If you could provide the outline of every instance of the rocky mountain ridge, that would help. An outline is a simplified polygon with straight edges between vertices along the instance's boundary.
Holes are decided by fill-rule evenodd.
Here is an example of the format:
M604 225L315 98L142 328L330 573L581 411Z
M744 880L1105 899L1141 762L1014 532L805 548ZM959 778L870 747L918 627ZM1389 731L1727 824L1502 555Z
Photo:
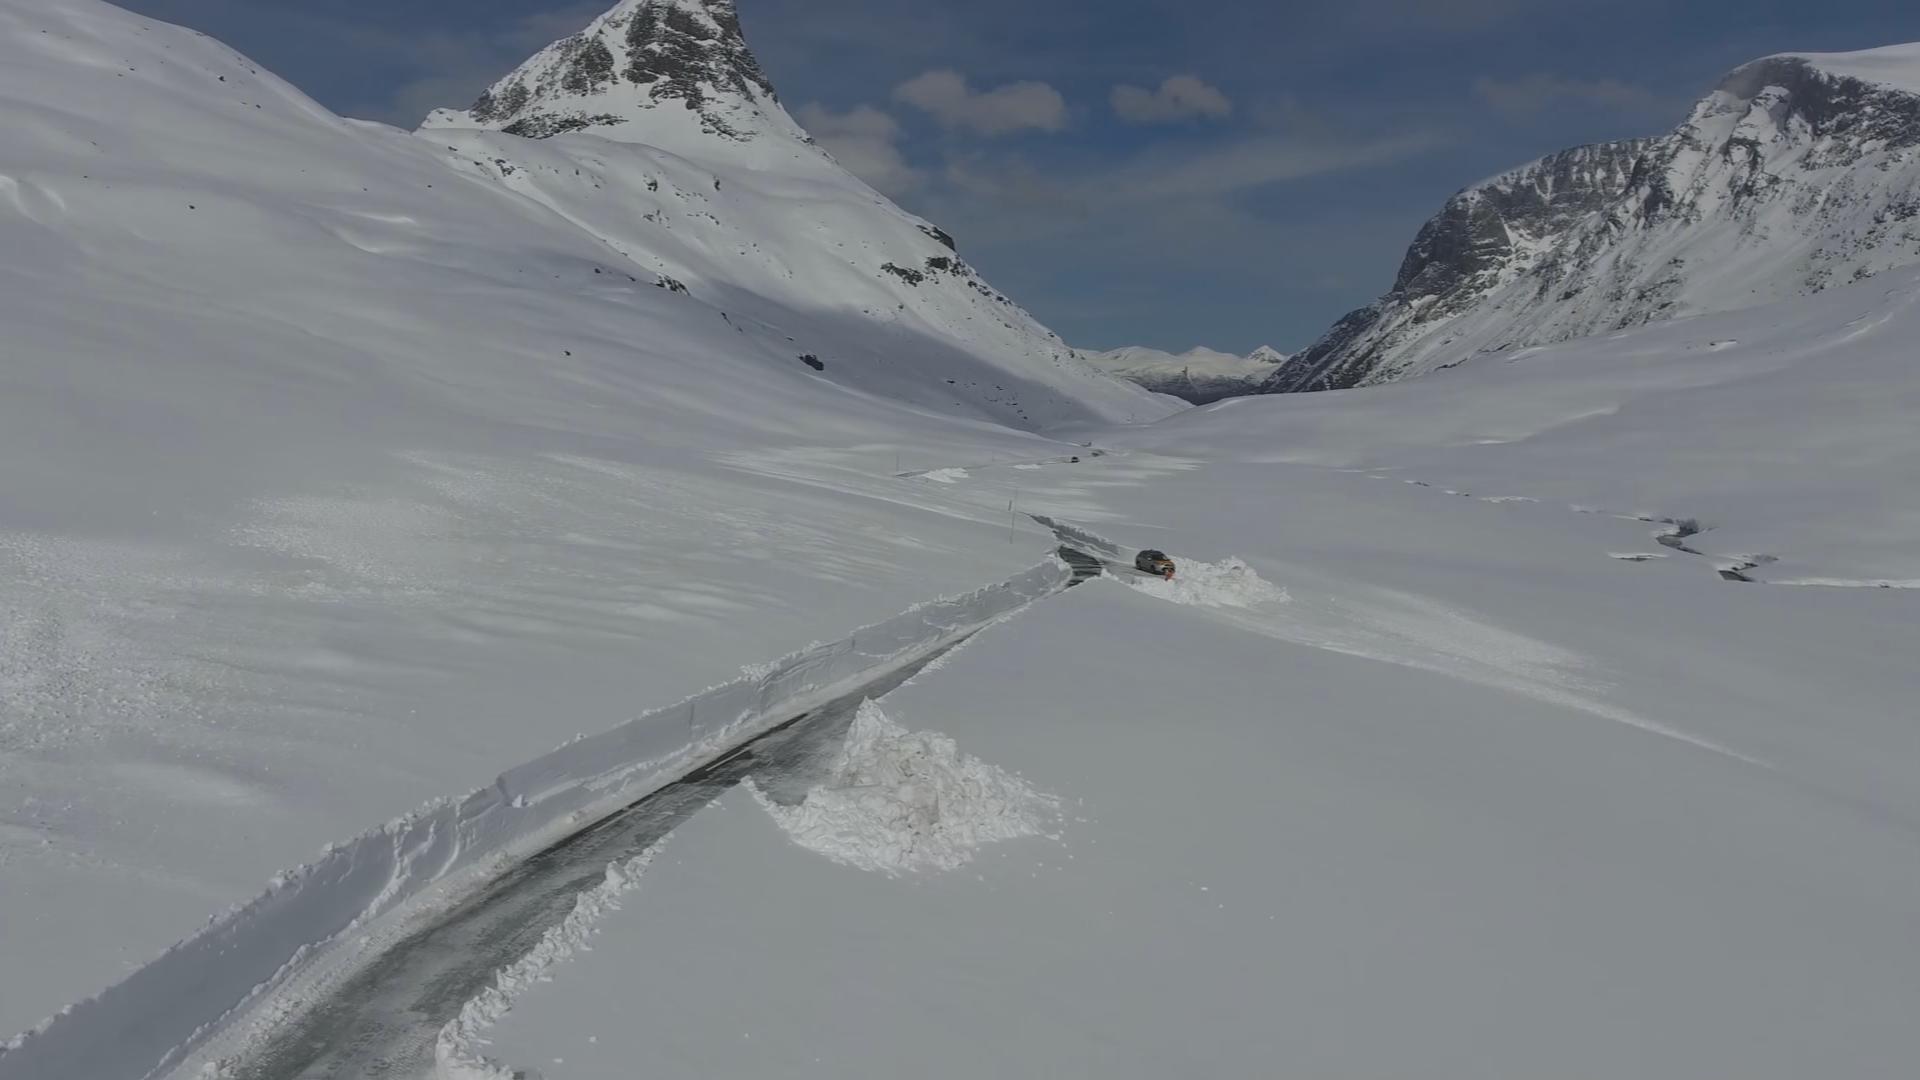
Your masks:
M1447 367L1486 353L1501 353L1699 313L1751 307L1920 262L1920 44L1855 53L1769 56L1732 71L1668 136L1583 146L1552 155L1459 192L1417 235L1388 294L1345 318L1262 384L1262 392L1297 392L1366 386Z

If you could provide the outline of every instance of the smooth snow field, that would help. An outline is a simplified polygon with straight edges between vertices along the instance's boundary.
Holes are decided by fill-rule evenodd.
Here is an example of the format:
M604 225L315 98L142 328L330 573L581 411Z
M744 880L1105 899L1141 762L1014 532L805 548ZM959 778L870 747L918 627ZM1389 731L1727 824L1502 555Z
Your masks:
M1504 355L1373 390L1179 406L1059 358L1045 329L986 288L911 286L880 263L947 257L934 236L805 143L668 150L578 133L541 143L450 125L414 134L338 118L213 41L87 0L0 0L0 911L0 1080L727 1077L1908 1078L1920 1056L1920 396L1920 272L1896 271L1814 297ZM1139 548L1166 550L1182 568L1171 583L1128 570Z

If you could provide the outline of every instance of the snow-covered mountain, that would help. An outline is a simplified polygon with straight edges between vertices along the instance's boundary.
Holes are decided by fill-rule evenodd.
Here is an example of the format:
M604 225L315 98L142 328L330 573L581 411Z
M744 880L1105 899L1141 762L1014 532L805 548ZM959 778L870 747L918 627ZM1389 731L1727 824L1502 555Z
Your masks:
M930 227L888 204L786 128L770 98L752 141L703 133L695 112L626 81L597 99L636 111L622 138L653 130L666 149L575 132L541 142L476 128L412 132L342 118L219 41L93 0L0 0L0 775L0 973L0 1025L9 1035L123 976L125 956L156 953L305 850L418 806L424 791L463 790L574 735L632 716L640 699L683 697L763 660L1030 567L1034 550L1006 544L1006 514L954 510L934 488L892 474L964 461L1059 456L1067 447L1019 428L1163 415L1179 405L1092 371L962 266Z
M1343 319L1263 385L1267 393L1332 389L1379 383L1451 365L1478 354L1556 342L1692 314L1756 306L1920 262L1920 43L1846 54L1777 55L1750 63L1730 73L1676 130L1662 137L1580 147L1548 157L1464 190L1419 232L1389 293Z
M1003 423L1029 428L1081 417L1126 421L1164 416L1169 407L1082 364L1055 335L972 270L946 232L906 213L835 163L788 115L746 43L733 0L624 0L580 32L551 45L494 85L468 111L440 110L427 118L420 135L446 147L465 171L546 205L667 285L719 307L744 326L793 343L793 353L825 365L825 376L936 409L968 408Z
M1916 739L1920 501L1920 265L1787 302L1579 341L1363 394L1237 398L1143 425L1076 428L1093 450L1011 427L1175 407L1062 362L965 284L903 263L933 237L781 128L772 98L709 65L700 104L611 81L580 99L627 121L531 141L456 115L422 134L341 119L216 41L90 0L0 0L0 1080L406 1075L739 1076L1227 1075L1562 1076L1570 1059L1603 1076L1875 1077L1920 1056L1911 904L1920 889ZM1058 544L1100 533L1122 569L1076 588ZM1179 560L1175 582L1126 574L1126 549L1153 545Z
M1152 391L1177 397L1198 405L1255 392L1289 357L1271 346L1263 346L1245 357L1200 347L1180 355L1144 347L1130 347L1101 352L1080 352L1081 357L1102 371L1132 381Z

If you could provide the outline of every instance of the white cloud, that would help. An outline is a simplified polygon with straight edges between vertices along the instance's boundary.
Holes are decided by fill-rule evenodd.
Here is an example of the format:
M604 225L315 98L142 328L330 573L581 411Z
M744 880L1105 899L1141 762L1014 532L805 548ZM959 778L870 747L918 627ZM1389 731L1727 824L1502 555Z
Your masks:
M1431 150L1446 140L1436 132L1418 132L1347 141L1270 136L1255 136L1196 153L1153 156L1102 176L1096 188L1107 201L1124 202L1217 198L1282 182L1399 160Z
M838 113L818 103L808 103L796 111L799 122L841 165L879 190L890 193L904 192L920 186L926 178L924 173L908 164L897 144L901 131L899 123L888 113L868 105L861 105L843 113Z
M1585 81L1539 73L1508 81L1483 76L1475 80L1473 88L1475 95L1498 111L1515 116L1534 115L1563 100L1609 108L1642 109L1660 105L1660 97L1649 90L1612 79Z
M1184 75L1167 78L1156 91L1129 85L1116 86L1111 93L1111 106L1120 119L1133 124L1164 124L1202 118L1223 119L1233 112L1233 103L1223 92L1194 76Z
M1029 130L1055 132L1066 129L1069 115L1064 97L1051 86L1038 82L1019 82L976 93L961 74L948 69L928 72L895 88L894 99L927 112L947 128L966 130L985 136L998 136Z

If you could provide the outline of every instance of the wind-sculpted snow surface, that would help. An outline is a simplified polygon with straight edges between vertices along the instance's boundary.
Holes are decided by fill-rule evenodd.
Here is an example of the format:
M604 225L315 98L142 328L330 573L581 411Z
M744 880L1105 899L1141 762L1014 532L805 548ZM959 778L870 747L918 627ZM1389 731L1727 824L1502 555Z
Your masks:
M1708 574L1725 569L1757 581L1899 586L1920 577L1920 535L1910 509L1920 498L1920 447L1912 428L1920 387L1911 343L1920 332L1920 271L1909 267L1813 297L1490 357L1414 382L1294 401L1287 394L1196 410L1119 441L1195 459L1307 464L1374 471L1436 497L1469 497L1508 506L1521 498L1583 512L1643 519L1645 543L1694 518L1685 546L1705 554L1687 562Z
M782 806L754 787L755 798L778 825L800 845L844 866L894 876L916 872L956 870L970 863L983 845L1043 834L1058 824L1059 800L1034 790L1021 778L960 751L954 739L935 732L911 732L890 719L877 703L864 702L824 781L811 789L799 806Z

